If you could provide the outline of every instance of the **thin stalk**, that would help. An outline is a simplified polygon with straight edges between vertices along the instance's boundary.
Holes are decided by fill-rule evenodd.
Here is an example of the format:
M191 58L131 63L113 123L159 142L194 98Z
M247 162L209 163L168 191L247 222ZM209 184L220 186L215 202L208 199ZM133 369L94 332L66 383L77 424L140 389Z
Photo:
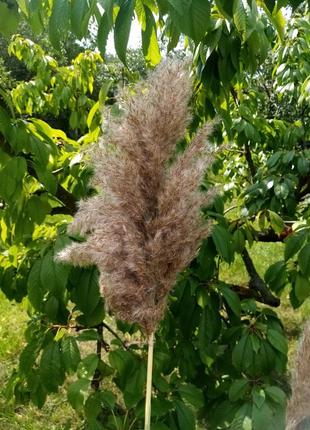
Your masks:
M146 394L145 405L145 423L144 430L150 430L151 422L151 404L152 386L152 382L153 360L154 338L154 333L151 333L148 339L148 351L147 374Z

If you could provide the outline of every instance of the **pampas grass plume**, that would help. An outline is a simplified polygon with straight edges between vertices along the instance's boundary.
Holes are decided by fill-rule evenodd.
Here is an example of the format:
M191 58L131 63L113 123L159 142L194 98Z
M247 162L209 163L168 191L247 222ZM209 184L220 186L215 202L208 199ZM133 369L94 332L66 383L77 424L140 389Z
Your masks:
M198 189L206 168L213 162L213 152L207 141L211 128L208 124L198 131L186 149L171 162L178 141L184 136L190 120L188 105L192 89L188 71L178 62L166 61L150 74L148 78L135 86L134 91L120 94L119 99L124 114L121 120L110 117L103 141L93 150L94 182L98 189L98 195L82 201L74 220L68 229L72 233L78 233L87 237L84 243L73 243L58 254L58 260L80 266L97 265L100 271L100 287L108 306L118 318L140 324L147 335L153 332L164 313L167 296L174 284L177 274L187 266L196 254L202 241L210 232L210 224L201 217L201 206L209 203L213 197L214 192L204 193Z

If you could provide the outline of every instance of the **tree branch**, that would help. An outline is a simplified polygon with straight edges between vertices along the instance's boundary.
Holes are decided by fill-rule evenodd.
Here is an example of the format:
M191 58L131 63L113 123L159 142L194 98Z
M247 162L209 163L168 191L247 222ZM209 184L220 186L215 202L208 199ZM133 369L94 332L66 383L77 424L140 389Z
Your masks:
M272 294L269 290L266 285L257 272L254 265L252 260L246 248L245 247L242 253L242 258L244 262L247 271L250 277L249 285L249 289L255 291L260 297L260 302L267 304L274 307L278 307L280 304L280 299Z
M99 367L101 358L101 354L103 337L103 327L98 325L97 330L97 331L99 338L96 343L96 353L99 360L98 359L98 364L96 368L91 382L91 386L94 391L98 391L100 387L100 383L102 378L101 372Z

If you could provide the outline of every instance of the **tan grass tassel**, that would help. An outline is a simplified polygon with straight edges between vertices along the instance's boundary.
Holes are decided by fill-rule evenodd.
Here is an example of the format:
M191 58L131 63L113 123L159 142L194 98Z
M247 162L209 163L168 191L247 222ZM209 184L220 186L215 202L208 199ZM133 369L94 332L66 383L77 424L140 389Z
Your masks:
M202 126L182 154L175 156L176 143L185 136L190 119L188 104L192 89L188 71L179 62L165 61L146 80L120 94L118 100L122 114L121 119L106 115L107 127L100 143L92 150L92 163L94 167L94 183L98 190L98 195L82 201L68 232L84 235L87 241L81 243L73 243L58 254L58 260L80 266L97 265L100 272L100 287L108 307L117 318L140 324L149 341L149 365L146 408L146 430L150 427L151 372L154 332L165 311L167 297L175 282L177 274L187 266L196 254L201 242L210 232L210 224L201 217L201 206L210 203L214 192L203 193L197 189L206 169L213 161L213 150L206 140L212 128L209 124Z
M287 419L286 430L310 430L310 320L305 325L295 359L292 382L292 395L288 403L286 421Z

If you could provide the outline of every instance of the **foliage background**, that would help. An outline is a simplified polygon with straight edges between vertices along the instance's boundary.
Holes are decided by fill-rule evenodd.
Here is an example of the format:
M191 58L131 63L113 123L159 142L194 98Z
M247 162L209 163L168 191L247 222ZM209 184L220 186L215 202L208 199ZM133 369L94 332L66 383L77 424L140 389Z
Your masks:
M5 53L7 42L2 38L0 128L0 163L1 229L0 286L8 299L27 304L28 316L24 348L6 389L7 401L23 404L31 402L41 409L48 398L64 386L69 403L76 409L84 429L137 429L142 428L146 353L138 327L115 320L105 312L98 288L96 269L80 270L54 263L53 255L70 241L82 239L66 236L66 227L76 209L76 201L97 192L90 184L91 171L85 162L89 145L98 139L102 108L109 105L113 116L121 114L113 98L118 85L129 85L160 61L159 34L170 55L180 56L185 51L191 54L195 85L192 105L194 117L188 133L193 134L198 124L217 115L222 119L212 136L215 143L230 142L205 178L202 190L217 182L221 192L212 207L204 208L205 215L214 218L213 234L202 245L199 255L180 277L169 301L169 310L157 334L154 373L153 430L206 428L217 429L283 429L286 397L289 393L286 373L287 343L283 326L274 309L287 294L294 309L300 307L310 294L309 177L310 164L309 129L310 66L309 61L309 11L306 2L264 1L170 1L136 0L88 2L57 0L51 2L22 1L0 2L1 27L6 37L18 28L23 35L14 34ZM126 51L131 21L135 13L142 28L142 55ZM113 27L117 57L123 62L105 57L107 35ZM281 6L292 5L293 14L286 25ZM266 246L265 265L256 259L258 246ZM244 276L233 277L235 260L243 267ZM84 45L101 51L84 50ZM270 247L269 242L278 242L278 247ZM180 150L187 144L180 141ZM75 41L84 38L82 45Z

